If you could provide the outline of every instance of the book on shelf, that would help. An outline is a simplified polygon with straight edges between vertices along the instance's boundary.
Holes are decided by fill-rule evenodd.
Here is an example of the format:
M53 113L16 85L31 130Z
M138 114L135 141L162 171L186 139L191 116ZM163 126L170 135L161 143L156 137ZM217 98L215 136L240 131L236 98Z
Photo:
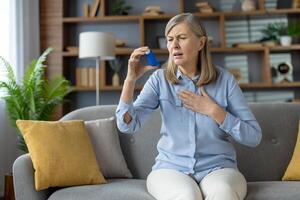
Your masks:
M96 78L95 73L96 75L96 71L95 67L77 67L76 70L76 86L83 87L88 87L92 88L96 86Z
M81 86L81 68L77 67L76 68L76 81L75 85L77 86Z
M96 69L93 67L89 67L88 70L88 86L91 87L95 87L96 85L96 75L95 77L96 73Z
M100 8L100 0L94 0L94 1L91 7L90 12L90 17L95 17L99 8Z

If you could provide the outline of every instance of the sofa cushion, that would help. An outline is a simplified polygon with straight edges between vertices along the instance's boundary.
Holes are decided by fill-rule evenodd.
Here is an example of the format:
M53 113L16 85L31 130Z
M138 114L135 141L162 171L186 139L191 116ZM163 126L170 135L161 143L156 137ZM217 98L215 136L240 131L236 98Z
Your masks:
M60 122L39 121L29 120L17 120L17 125L24 137L32 160L35 171L34 177L35 179L35 187L38 191L49 187L62 186L68 186L88 184L97 184L106 182L99 169L89 136L82 120L76 120Z
M282 180L286 181L291 180L300 180L300 122L299 124L297 140L293 154L292 158L283 177Z
M78 186L66 188L58 190L51 195L47 200L83 200L87 199L92 200L121 200L156 200L147 192L145 180L137 179L109 179L106 181L110 184L94 185ZM244 200L255 200L294 199L298 199L300 195L300 182L293 181L289 182L273 181L271 182L249 182L247 196Z
M262 139L260 144L256 148L251 148L235 143L234 142L237 153L238 168L246 178L247 182L264 181L281 181L284 173L291 159L297 138L300 110L300 103L252 103L250 105L253 112L262 129Z
M300 182L295 181L287 182L277 181L274 181L270 182L249 182L248 185L248 191L245 200L274 200L295 199L299 199L300 195L300 189L299 191L300 186Z
M128 168L121 149L115 117L108 118L100 119L95 120L85 121L85 124L90 136L99 166L102 173L106 178L132 178L132 175Z
M85 199L94 200L152 200L156 200L147 192L145 180L131 179L108 179L108 184L96 185L82 186L78 186L66 188L58 190L51 195L47 200L87 200Z

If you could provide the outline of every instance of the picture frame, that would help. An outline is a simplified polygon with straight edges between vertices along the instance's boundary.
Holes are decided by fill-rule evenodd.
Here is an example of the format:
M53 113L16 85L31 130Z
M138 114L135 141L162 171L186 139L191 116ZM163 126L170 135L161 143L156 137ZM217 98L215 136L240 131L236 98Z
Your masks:
M157 36L157 40L158 46L160 49L167 49L167 41L165 36Z

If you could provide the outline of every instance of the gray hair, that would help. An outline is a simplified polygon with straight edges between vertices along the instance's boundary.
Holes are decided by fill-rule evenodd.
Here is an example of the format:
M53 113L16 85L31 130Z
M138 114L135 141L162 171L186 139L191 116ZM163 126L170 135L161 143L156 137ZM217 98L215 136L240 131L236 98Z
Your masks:
M190 29L195 35L199 37L203 36L207 36L206 33L206 31L199 18L195 16L191 13L181 13L183 14L179 14L170 19L166 26L165 31L165 36L169 35L168 34L174 26L183 22L186 22Z
M191 13L183 13L175 16L169 20L166 26L165 31L166 38L172 28L178 24L182 23L186 23L192 32L199 38L204 37L206 38L205 44L202 50L199 52L198 57L197 69L200 71L200 77L196 85L200 87L200 86L208 84L216 80L218 76L218 73L212 62L207 42L207 36L206 31L199 18ZM173 63L170 56L169 57L166 72L166 76L167 80L174 84L178 84L179 80L177 79L176 74L178 66Z

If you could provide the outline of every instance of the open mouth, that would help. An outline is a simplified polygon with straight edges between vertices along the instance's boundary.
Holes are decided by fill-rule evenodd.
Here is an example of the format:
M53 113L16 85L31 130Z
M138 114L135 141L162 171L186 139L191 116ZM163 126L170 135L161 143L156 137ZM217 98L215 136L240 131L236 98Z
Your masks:
M173 53L173 57L176 58L180 57L184 54L178 52L177 53Z

